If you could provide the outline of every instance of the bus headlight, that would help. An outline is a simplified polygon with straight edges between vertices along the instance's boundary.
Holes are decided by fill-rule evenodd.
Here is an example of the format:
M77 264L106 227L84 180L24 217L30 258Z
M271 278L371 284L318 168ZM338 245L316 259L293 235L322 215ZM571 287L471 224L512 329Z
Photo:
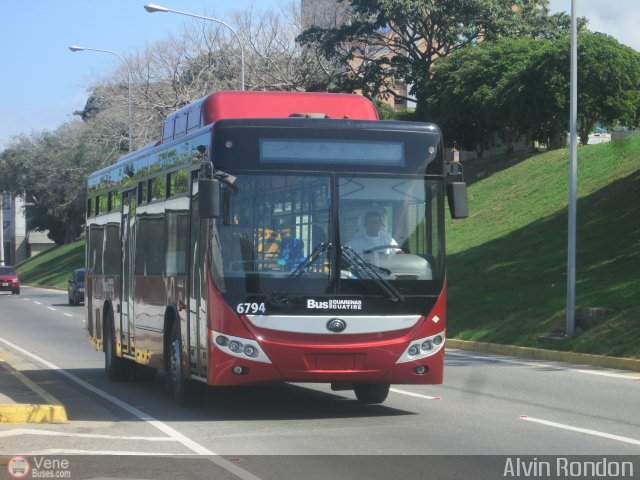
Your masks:
M444 332L427 337L413 340L400 357L396 363L404 363L419 360L433 355L440 351L444 345L445 341L445 337Z
M209 330L210 343L221 351L229 355L247 360L248 359L255 361L266 363L272 363L268 357L256 340L237 337Z

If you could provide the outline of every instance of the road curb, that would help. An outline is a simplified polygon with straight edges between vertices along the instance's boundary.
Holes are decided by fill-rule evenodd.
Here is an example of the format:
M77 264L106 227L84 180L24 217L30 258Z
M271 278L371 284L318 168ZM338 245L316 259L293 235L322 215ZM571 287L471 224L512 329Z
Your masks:
M0 404L0 424L9 423L39 423L64 422L68 421L65 407L61 405L31 404Z
M488 343L453 339L447 339L446 342L447 347L457 349L473 351L485 353L490 353L542 360L557 361L582 364L599 367L635 371L640 372L640 359L623 358L552 350L506 345Z
M18 365L12 365L8 358L7 351L0 350L0 424L13 423L37 423L64 422L68 420L65 407L56 398L36 384L19 371ZM35 398L43 400L47 403L22 403L26 399L34 399Z

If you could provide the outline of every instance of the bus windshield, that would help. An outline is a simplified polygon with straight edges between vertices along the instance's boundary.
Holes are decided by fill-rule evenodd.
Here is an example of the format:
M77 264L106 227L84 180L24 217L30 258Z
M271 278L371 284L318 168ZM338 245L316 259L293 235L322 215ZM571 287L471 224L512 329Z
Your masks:
M373 295L395 299L408 295L435 295L441 290L444 270L442 227L438 210L443 208L442 182L409 175L374 175L302 173L287 174L264 172L240 172L233 188L224 188L222 195L223 214L217 219L212 237L219 255L212 260L212 267L222 293L241 296L284 294L288 296L318 296L339 294L361 296Z

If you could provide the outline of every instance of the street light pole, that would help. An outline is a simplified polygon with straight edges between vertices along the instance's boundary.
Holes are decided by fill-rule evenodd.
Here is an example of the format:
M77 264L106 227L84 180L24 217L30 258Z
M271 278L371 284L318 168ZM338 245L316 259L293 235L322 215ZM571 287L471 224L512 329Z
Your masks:
M132 150L132 122L131 99L131 72L128 64L124 58L119 54L113 51L101 49L97 49L93 48L72 45L68 47L72 52L83 51L91 51L107 53L112 54L118 57L123 63L127 71L128 81L128 103L129 143L129 152L133 151Z
M3 218L4 202L4 192L0 190L0 266L5 266L4 247L4 222Z
M174 13L187 16L214 22L221 24L229 29L233 34L237 40L240 46L241 58L241 90L245 91L244 68L244 47L242 41L236 31L228 24L218 19L189 13L171 9L161 6L153 4L145 4L144 9L150 13L158 12L169 13Z
M576 248L577 174L577 32L576 9L576 0L571 0L571 44L570 67L570 164L569 192L568 245L566 323L566 336L573 336L575 328Z

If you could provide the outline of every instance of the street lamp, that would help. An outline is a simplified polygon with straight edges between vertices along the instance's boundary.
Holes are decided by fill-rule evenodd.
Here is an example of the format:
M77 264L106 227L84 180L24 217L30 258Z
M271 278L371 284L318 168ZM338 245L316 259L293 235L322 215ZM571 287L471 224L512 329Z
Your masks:
M241 89L243 92L245 88L244 75L244 49L242 41L234 29L226 23L218 19L213 18L189 13L171 9L161 6L153 4L147 4L143 6L147 12L152 13L156 12L173 13L215 22L221 24L229 29L236 38L240 46L241 54Z
M575 331L576 267L576 245L577 201L577 97L577 76L578 72L577 57L577 35L576 0L571 0L571 38L570 61L570 155L568 218L568 249L567 272L567 300L566 323L566 336L572 337Z
M123 63L127 71L128 79L128 109L129 137L129 152L133 151L132 150L132 124L131 101L131 72L128 64L124 58L119 54L113 51L86 47L80 46L72 45L68 47L72 52L83 51L91 51L107 53L112 54L118 57Z

